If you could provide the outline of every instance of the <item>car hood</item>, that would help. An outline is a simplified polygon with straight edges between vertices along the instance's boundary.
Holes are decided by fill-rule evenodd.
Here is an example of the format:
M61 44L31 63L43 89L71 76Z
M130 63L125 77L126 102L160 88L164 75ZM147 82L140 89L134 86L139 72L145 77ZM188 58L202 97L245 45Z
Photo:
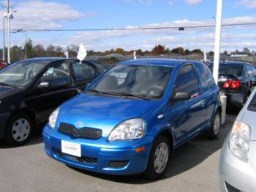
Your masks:
M159 101L151 100L146 100L123 98L117 97L103 96L80 94L62 105L59 113L58 122L64 122L72 124L77 128L87 127L103 129L103 133L107 134L117 125L125 120L133 118L141 118L147 113L153 114L157 109L159 105Z
M20 91L19 90L19 89L13 87L7 86L0 86L0 99L2 99L10 95L12 95Z
M256 141L256 122L254 118L255 118L256 112L254 111L244 110L241 114L239 114L238 118L237 116L237 120L239 120L245 123L250 126L251 130L251 133L250 140L255 141Z

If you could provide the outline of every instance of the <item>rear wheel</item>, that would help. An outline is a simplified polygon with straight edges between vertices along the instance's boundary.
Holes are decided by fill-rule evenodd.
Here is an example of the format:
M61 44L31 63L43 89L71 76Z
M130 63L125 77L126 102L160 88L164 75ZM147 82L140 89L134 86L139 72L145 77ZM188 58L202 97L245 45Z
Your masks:
M211 126L207 133L209 139L213 139L217 138L220 130L221 122L220 114L218 111L215 116Z
M18 114L14 116L8 121L8 123L6 131L6 136L5 138L6 142L12 145L21 145L27 142L30 137L31 133L31 128L32 126L30 118L26 115L20 114Z
M144 174L146 178L154 180L160 178L163 174L165 171L169 160L170 154L170 145L168 139L164 136L159 136L154 142L151 150L149 159L148 163L147 168Z

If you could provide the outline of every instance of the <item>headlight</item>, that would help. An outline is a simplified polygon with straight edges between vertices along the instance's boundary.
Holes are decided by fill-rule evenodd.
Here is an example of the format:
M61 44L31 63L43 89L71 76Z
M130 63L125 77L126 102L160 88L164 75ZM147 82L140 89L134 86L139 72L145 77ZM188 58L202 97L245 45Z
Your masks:
M247 162L248 160L249 147L250 137L250 127L246 124L242 122L236 120L232 128L231 134L229 140L229 147L231 151L234 155L235 156L241 160Z
M122 140L126 140L137 139L142 138L145 132L146 126L145 122L142 119L136 118L137 119L133 119L127 120L121 123L113 129L108 138L109 141Z
M54 128L56 124L57 119L59 111L59 108L58 108L52 112L49 118L49 124L51 128Z

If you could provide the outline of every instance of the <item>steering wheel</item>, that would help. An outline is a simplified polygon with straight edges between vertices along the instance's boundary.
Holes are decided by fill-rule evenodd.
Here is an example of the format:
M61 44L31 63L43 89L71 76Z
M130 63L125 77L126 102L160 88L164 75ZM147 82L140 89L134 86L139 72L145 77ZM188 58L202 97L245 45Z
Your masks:
M156 96L160 96L162 93L164 89L163 88L163 87L155 85L156 86L152 86L148 91L147 94L149 95Z

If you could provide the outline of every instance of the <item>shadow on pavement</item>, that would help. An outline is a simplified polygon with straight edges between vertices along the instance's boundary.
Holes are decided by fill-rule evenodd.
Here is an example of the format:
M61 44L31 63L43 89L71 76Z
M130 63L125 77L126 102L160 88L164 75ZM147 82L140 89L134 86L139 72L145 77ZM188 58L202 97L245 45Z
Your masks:
M189 142L178 148L174 153L174 157L170 161L165 174L161 179L162 180L172 177L188 170L196 166L202 162L206 159L211 155L221 148L228 133L231 128L234 121L236 117L237 113L234 115L227 115L226 122L222 127L218 139L210 140L201 135ZM142 175L122 176L117 176L94 173L77 169L75 168L71 168L82 173L86 174L106 180L110 180L113 182L132 184L144 184L156 181L146 180Z

